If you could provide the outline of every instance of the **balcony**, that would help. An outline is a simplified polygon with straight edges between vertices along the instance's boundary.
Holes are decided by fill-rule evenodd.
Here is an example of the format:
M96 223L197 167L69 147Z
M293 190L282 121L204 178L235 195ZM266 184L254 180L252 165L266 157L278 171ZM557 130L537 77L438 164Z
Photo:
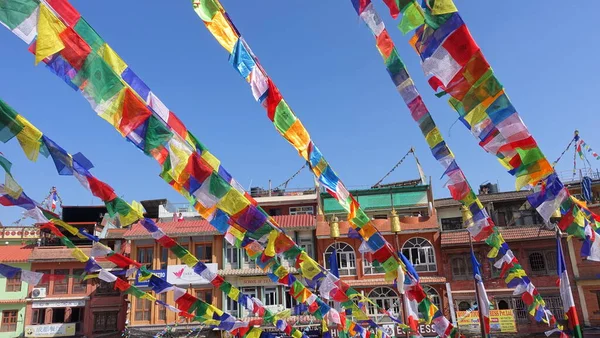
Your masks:
M580 182L584 176L590 177L593 181L600 180L600 172L598 169L588 168L578 169L574 172L573 170L557 171L556 173L560 180L565 184L575 184Z

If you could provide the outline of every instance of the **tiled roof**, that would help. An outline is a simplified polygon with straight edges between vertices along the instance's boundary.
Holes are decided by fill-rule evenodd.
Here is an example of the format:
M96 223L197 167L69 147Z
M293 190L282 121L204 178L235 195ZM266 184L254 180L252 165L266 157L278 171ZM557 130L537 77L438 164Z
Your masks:
M521 227L503 228L499 228L502 235L505 241L515 241L536 238L551 238L555 236L555 232L548 230L541 230L537 227ZM460 231L454 231L442 232L441 237L441 246L460 245L464 245L469 243L468 234L466 230L462 230Z
M502 201L521 200L525 200L526 197L531 194L531 191L512 191L508 192L504 192L489 194L483 194L477 195L482 203L495 202ZM444 198L440 199L436 199L434 202L435 207L437 208L453 206L461 206L460 202L456 201L451 198Z
M7 300L0 300L0 304L18 304L25 303L28 301L25 299L9 299Z
M376 286L391 285L394 283L385 281L385 279L381 278L375 278L373 279L367 278L356 280L344 280L347 284L354 287L357 286ZM425 284L446 283L446 277L431 276L419 276L420 284Z
M123 238L124 234L124 233L128 231L128 229L108 229L106 236L106 239L119 239Z
M265 275L265 271L260 268L255 268L233 269L222 269L218 270L218 274L224 276L248 276L261 275ZM287 267L288 271L291 273L296 273L297 269L293 267Z
M0 262L5 263L22 263L27 262L33 250L33 246L13 245L2 245L0 248Z
M73 249L58 246L56 247L35 247L31 253L29 257L29 261L34 262L44 262L67 261L77 261L72 255ZM78 246L85 254L89 256L91 252L91 247Z
M219 234L207 220L184 220L179 222L161 222L156 224L168 235L174 237L180 236L201 235L215 235ZM288 229L304 228L305 229L314 229L316 225L316 219L314 215L283 215L273 217L280 227ZM152 238L146 230L141 224L137 223L123 234L123 238L131 239Z

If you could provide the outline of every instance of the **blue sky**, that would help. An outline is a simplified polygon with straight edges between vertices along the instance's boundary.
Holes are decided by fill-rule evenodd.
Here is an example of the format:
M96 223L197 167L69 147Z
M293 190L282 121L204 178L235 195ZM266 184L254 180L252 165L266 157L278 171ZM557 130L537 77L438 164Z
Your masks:
M267 0L255 1L222 0L223 4L239 29L338 175L349 187L371 185L387 172L411 146L415 147L426 174L432 176L435 197L447 197L440 165L431 156L423 137L388 77L369 31L356 15L349 0L312 2ZM218 157L233 176L245 186L267 186L269 178L278 185L303 165L302 160L286 141L277 134L262 107L254 101L247 85L229 65L227 52L218 45L191 8L189 1L151 1L140 7L139 2L114 0L96 1L72 0L74 5L99 33L187 126ZM600 87L590 70L596 68L595 14L600 8L600 3L589 2L582 6L575 2L548 0L542 6L534 1L508 3L458 0L456 4L472 33L525 122L551 162L559 155L577 129L590 145L600 151L596 97ZM108 183L126 200L164 198L177 202L185 201L158 177L160 169L155 162L124 141L112 127L97 116L82 97L41 66L35 67L26 45L4 28L0 28L0 45L2 49L0 96L70 153L83 152L94 164L93 174ZM493 156L484 152L462 123L453 124L457 118L444 99L437 99L426 83L416 55L387 13L381 1L374 0L435 120L473 186L486 181L499 182L501 190L514 189L514 179L502 169ZM41 157L36 164L27 159L15 139L0 148L14 164L13 174L30 196L41 202L52 186L57 186L65 205L87 205L100 203L72 177L58 176L51 160ZM414 160L408 159L387 181L417 178ZM1 207L0 222L8 225L19 217L21 209ZM312 186L312 177L306 170L291 185L298 187ZM572 169L572 155L570 151L557 170Z

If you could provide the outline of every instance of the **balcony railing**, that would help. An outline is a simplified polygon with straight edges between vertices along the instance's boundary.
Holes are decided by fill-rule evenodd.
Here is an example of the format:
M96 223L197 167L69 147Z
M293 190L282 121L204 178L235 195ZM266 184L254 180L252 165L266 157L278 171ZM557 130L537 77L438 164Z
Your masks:
M583 177L587 176L594 180L600 180L600 172L598 169L588 168L584 168L580 169L576 169L575 171L571 170L559 171L556 172L561 181L566 184L571 183L577 183L581 181Z

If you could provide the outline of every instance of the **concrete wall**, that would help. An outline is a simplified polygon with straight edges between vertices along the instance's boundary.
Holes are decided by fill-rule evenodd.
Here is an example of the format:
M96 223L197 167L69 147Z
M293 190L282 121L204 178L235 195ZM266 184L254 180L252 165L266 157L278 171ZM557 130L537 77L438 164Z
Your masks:
M15 303L9 304L0 304L0 316L2 311L9 310L19 310L16 331L8 332L0 332L0 338L16 337L23 333L25 320L25 309L26 305L24 302L20 302L17 300L23 300L27 297L28 285L27 283L21 283L21 291L17 292L6 292L6 278L0 278L0 300L15 300ZM30 263L7 263L8 265L28 270L30 269L31 265ZM1 319L0 324L1 326Z

